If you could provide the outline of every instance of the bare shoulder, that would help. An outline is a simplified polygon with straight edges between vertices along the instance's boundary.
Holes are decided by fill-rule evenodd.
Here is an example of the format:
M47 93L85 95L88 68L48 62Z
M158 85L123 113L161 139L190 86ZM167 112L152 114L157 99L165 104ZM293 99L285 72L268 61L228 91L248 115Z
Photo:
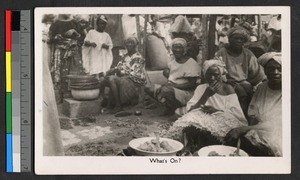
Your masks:
M234 89L230 84L224 83L223 85L223 89L224 91L227 95L234 94L235 94L235 90Z

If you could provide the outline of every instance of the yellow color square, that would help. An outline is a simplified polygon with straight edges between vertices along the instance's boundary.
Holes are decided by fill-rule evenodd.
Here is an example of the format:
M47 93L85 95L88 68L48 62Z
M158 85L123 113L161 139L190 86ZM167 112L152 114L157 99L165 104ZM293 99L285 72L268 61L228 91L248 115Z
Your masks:
M6 92L11 92L12 90L12 67L11 56L11 52L6 52Z

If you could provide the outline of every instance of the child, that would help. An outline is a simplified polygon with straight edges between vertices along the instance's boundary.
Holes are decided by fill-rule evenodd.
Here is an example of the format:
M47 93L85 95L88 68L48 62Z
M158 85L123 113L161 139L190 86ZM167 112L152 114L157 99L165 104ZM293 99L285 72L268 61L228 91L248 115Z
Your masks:
M91 75L95 75L99 79L102 73L103 74L109 70L113 60L112 51L113 46L111 38L109 34L105 32L104 31L108 21L106 17L104 15L100 15L97 19L96 23L97 25L96 30L91 30L87 33L82 50L83 68L84 68L86 73Z

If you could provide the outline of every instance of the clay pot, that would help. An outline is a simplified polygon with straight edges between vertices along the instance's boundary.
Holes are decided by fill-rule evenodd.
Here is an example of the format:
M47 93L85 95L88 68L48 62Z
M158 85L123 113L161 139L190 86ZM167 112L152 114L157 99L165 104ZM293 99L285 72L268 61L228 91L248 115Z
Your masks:
M99 88L97 89L81 90L75 89L71 89L71 93L73 98L76 100L93 100L98 98L99 96L100 91Z
M68 75L68 77L70 80L70 85L72 97L77 100L93 100L98 98L99 97L100 89L99 91L100 85L98 81L94 76L86 75Z

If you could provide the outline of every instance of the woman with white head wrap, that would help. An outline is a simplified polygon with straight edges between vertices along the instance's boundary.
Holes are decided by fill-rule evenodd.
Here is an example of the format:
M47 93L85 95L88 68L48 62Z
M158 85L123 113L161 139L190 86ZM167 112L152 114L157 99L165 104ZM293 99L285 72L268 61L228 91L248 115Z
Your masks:
M207 83L199 85L195 91L194 95L188 103L186 108L188 112L176 121L170 129L169 134L175 138L178 138L182 133L186 133L186 135L188 142L187 148L191 151L199 150L201 147L214 144L221 144L226 134L233 128L247 125L247 122L240 106L237 95L235 94L234 90L230 85L225 83L221 77L227 73L223 62L219 60L206 60L203 65L203 72Z
M185 39L181 38L177 38L173 39L173 40L171 44L172 49L174 45L175 46L178 45L182 46L182 47L184 51L183 50L183 55L185 55L187 51L187 43Z
M174 55L171 60L168 64L168 68L164 70L163 75L168 78L168 82L162 86L155 84L145 89L145 92L157 99L160 103L165 109L164 114L173 114L175 110L180 107L185 106L190 99L193 95L194 89L196 88L196 84L197 78L199 78L201 74L201 69L195 60L186 55L187 49L187 43L185 39L181 38L175 38L172 43L172 51Z
M218 59L214 59L212 60L208 60L204 62L206 63L203 63L202 68L202 74L205 75L207 70L212 66L216 66L219 70L221 74L221 77L222 81L226 82L227 81L226 76L227 72L225 63L222 60Z
M254 156L282 156L282 101L281 78L281 53L270 52L262 55L258 60L258 61L264 68L268 80L262 83L254 94L248 109L249 121L249 126L245 126L238 128L236 128L229 132L226 138L226 141L233 144L240 137L242 141L242 145L248 144L249 146L241 147L249 153Z
M270 52L266 53L262 55L258 58L258 61L264 68L268 62L272 60L274 60L281 65L282 63L281 57L281 53L279 52Z

